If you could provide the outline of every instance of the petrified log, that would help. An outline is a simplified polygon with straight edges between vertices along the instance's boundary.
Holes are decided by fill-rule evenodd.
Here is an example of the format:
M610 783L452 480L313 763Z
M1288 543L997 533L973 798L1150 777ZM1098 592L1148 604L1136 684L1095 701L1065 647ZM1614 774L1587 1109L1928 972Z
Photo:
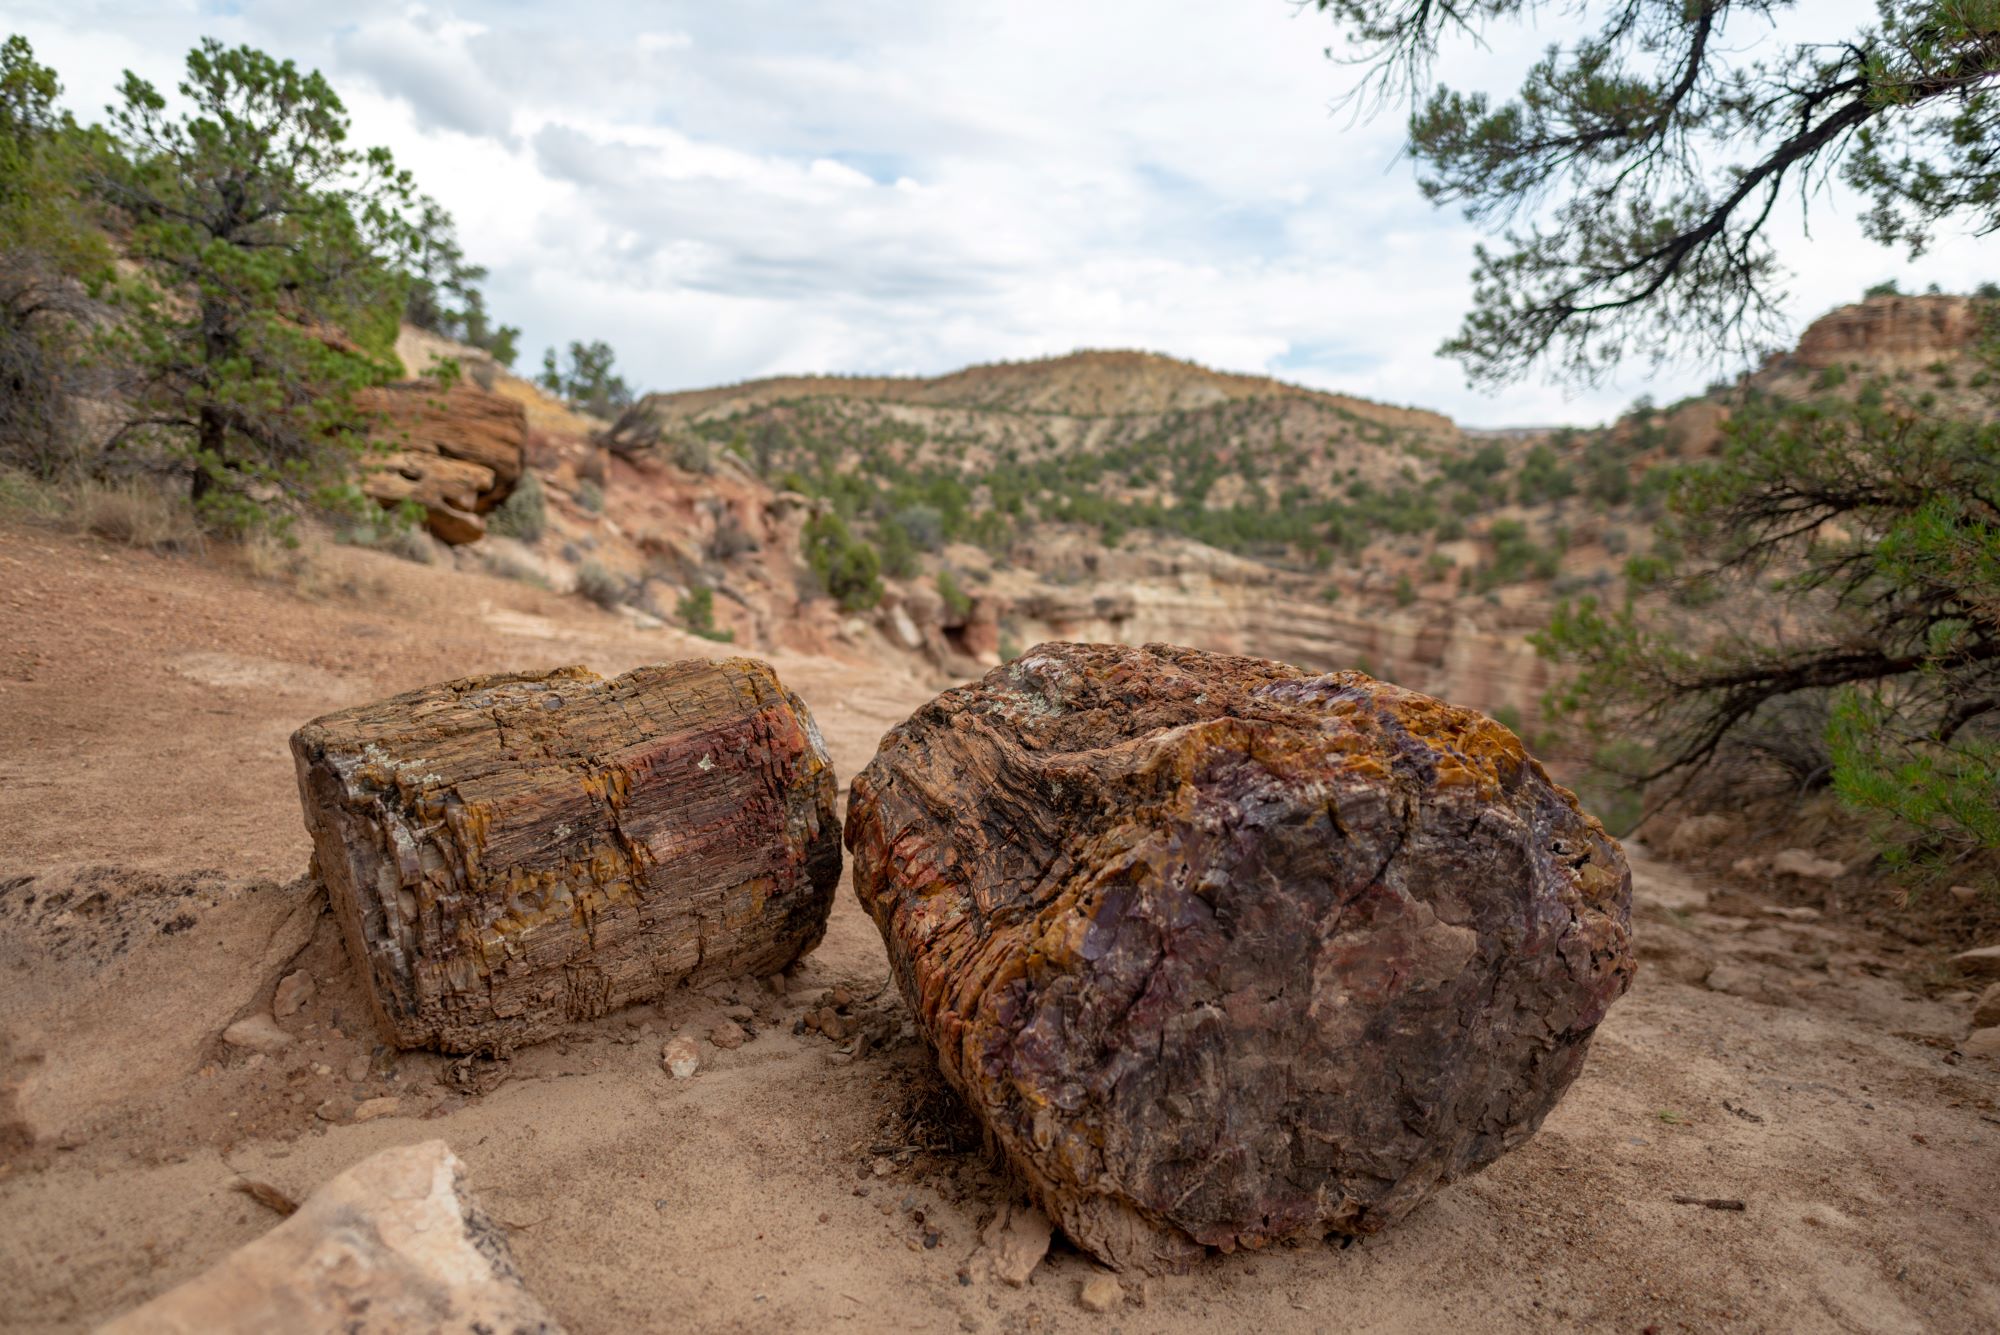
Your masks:
M494 1052L545 1037L567 1024L722 975L777 972L821 939L841 866L832 771L812 716L764 663L742 658L649 665L608 681L582 667L461 679L323 717L291 738L316 863L385 1033L399 1046Z
M1578 1072L1592 1031L1630 981L1630 877L1619 848L1503 727L1480 715L1349 671L1314 676L1280 663L1173 648L1054 643L934 700L893 731L852 787L846 833L857 895L882 932L902 991L945 1073L1073 1242L1116 1267L1181 1268L1209 1248L1255 1247L1302 1232L1370 1233L1398 1220L1436 1188L1527 1140Z

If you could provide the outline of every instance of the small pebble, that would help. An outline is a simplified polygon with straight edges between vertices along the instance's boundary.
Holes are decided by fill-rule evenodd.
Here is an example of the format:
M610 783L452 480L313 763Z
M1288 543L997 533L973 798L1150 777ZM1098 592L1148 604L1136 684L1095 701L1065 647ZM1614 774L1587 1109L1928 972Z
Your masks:
M1093 1275L1080 1286L1078 1301L1087 1310L1100 1313L1111 1311L1123 1302L1123 1292L1116 1278L1107 1273L1100 1272Z
M699 1049L692 1038L681 1036L668 1041L662 1048L662 1063L674 1079L686 1079L692 1077L700 1066Z
M733 1050L742 1047L746 1037L743 1028L732 1022L724 1021L716 1025L710 1032L708 1037L711 1044L720 1049Z
M278 983L273 996L273 1013L280 1017L289 1016L299 1011L313 996L315 989L314 981L310 974L301 970L287 975Z

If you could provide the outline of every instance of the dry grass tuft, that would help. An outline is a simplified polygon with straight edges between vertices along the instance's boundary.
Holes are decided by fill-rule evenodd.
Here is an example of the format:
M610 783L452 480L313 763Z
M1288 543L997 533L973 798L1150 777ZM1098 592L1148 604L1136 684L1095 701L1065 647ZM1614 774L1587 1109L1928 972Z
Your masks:
M73 518L81 529L108 541L156 552L186 552L203 550L206 541L193 512L185 500L137 479L116 483L82 482L73 490Z

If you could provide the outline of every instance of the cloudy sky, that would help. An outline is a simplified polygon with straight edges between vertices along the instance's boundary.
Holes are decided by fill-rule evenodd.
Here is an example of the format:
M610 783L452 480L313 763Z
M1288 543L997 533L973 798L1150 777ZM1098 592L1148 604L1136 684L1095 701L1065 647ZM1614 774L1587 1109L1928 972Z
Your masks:
M1332 107L1354 74L1326 60L1327 24L1290 0L657 0L400 4L369 0L3 0L0 17L63 76L71 109L96 119L126 67L170 89L186 50L204 34L252 44L328 73L350 108L359 142L385 143L456 216L467 253L490 267L489 306L525 330L523 364L571 338L610 340L634 383L667 390L798 371L935 373L973 362L1099 347L1141 347L1448 413L1477 426L1599 420L1644 391L1666 399L1714 379L1719 367L1698 364L1580 391L1532 381L1492 395L1467 389L1457 366L1432 355L1464 311L1475 232L1424 203L1399 152L1400 115L1359 122ZM1805 235L1794 215L1781 229L1798 324L1885 278L1962 290L1999 273L1988 248L1954 237L1915 265L1860 238L1853 205L1836 196ZM1453 52L1451 82L1504 89L1557 28L1504 32L1490 50ZM1872 0L1811 0L1812 22L1835 36L1872 10Z

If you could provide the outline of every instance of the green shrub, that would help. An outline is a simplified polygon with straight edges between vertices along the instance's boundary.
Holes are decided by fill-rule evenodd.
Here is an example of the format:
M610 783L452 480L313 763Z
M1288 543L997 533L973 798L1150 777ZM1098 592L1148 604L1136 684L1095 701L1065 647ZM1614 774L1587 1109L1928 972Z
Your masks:
M488 572L498 577L547 589L549 585L547 579L537 567L506 551L481 544L481 553L484 564Z
M487 518L488 532L530 543L538 541L545 531L547 519L546 495L539 478L531 471L525 471L511 494Z
M600 484L590 479L583 479L578 484L575 491L575 499L584 510L594 514L602 514L605 504L605 496Z
M344 544L381 550L415 563L430 564L435 561L436 549L422 526L422 510L410 502L406 502L397 511L381 510L342 527L338 532L338 540Z
M1574 479L1567 467L1561 464L1553 450L1547 444L1536 444L1523 460L1516 483L1517 494L1522 504L1529 505L1566 498L1575 492Z
M677 603L676 616L687 630L696 635L713 641L726 643L734 640L734 630L717 628L714 617L714 590L706 585L694 584Z
M936 588L947 612L958 624L969 618L973 605L973 600L960 586L953 572L946 568L940 571L936 580Z
M854 536L838 514L829 513L816 516L806 524L803 534L803 544L808 564L823 589L847 611L866 611L880 602L884 591L880 579L881 560L874 548Z
M627 599L627 586L625 581L593 559L584 562L577 571L576 591L607 610L621 606Z
M708 442L698 436L682 435L674 438L671 444L669 456L672 463L684 471L697 474L711 474L714 466L711 448Z

